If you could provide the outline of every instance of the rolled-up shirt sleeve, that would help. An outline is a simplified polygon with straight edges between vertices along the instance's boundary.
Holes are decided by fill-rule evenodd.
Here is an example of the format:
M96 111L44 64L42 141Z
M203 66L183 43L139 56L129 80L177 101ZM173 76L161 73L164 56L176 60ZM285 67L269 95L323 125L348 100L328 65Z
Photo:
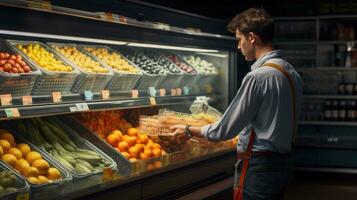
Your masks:
M202 136L210 140L214 141L218 141L230 139L234 138L255 116L257 112L261 99L261 87L256 77L252 76L248 74L244 79L242 84L232 102L225 112L220 120L213 124L204 126L201 128L201 132Z

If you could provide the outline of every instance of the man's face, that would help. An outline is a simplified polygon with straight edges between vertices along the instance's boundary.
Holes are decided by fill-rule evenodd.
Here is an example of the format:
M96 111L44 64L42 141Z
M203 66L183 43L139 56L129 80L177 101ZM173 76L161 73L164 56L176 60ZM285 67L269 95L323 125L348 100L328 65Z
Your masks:
M252 33L245 35L242 33L237 29L236 32L236 36L238 44L237 48L241 51L242 55L244 56L247 61L251 61L255 59L255 55L254 40L255 40L252 34Z

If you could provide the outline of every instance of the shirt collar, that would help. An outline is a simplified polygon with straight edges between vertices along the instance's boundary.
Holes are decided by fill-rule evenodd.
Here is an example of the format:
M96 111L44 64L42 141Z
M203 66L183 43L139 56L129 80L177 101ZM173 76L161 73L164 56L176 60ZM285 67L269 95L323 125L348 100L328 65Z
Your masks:
M251 69L252 71L258 68L264 64L264 63L270 59L275 58L280 58L281 56L281 51L279 50L274 50L272 51L271 51L262 56L251 65Z

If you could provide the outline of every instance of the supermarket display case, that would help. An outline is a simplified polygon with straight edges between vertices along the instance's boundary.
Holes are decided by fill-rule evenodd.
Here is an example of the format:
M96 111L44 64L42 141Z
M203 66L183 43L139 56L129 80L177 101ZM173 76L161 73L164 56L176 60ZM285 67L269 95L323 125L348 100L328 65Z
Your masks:
M18 148L18 141L28 143L31 148L39 152L45 160L61 172L62 180L53 184L39 186L31 183L28 189L15 194L19 198L25 195L33 199L73 199L77 198L90 199L106 199L110 196L119 195L124 198L133 199L165 199L176 198L228 177L232 176L235 157L235 142L216 143L194 139L179 148L170 148L174 145L165 146L160 139L140 131L139 121L140 115L156 115L161 108L190 115L190 105L200 96L207 97L209 105L223 113L234 96L239 84L237 77L235 39L232 37L177 27L168 24L159 26L151 21L138 21L132 18L121 16L121 22L104 18L102 13L84 11L57 6L47 2L15 1L0 1L0 17L11 18L11 22L5 22L0 25L0 36L4 43L2 51L19 54L34 72L39 72L30 80L26 79L28 74L1 72L5 77L20 76L19 80L29 80L26 92L20 93L10 87L5 90L1 90L0 127L8 131L5 135L13 135L16 140L11 147ZM16 166L16 160L15 167L24 183L40 181L39 175L48 176L45 172L31 176L23 169ZM29 164L24 168L37 168L21 154L15 158ZM126 142L129 147L121 146L119 142ZM12 165L7 159L4 165ZM54 191L60 191L53 195L48 195ZM116 133L121 136L109 136ZM213 23L207 19L207 24ZM104 164L97 163L106 160Z
M354 135L356 131L356 91L356 69L354 65L355 60L354 51L355 39L356 15L337 15L333 16L293 17L283 17L275 19L277 23L276 30L279 38L274 42L278 47L284 51L287 58L295 67L302 77L304 82L304 93L298 132L296 139L295 152L295 165L302 170L341 172L351 173L355 171L356 165L352 155L356 152L356 139Z

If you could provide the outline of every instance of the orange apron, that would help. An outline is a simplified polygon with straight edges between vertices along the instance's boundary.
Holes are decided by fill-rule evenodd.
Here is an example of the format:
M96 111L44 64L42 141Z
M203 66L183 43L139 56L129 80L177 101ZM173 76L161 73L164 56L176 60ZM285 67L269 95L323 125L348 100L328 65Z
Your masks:
M250 158L252 157L252 149L253 145L256 135L254 129L252 129L246 151L240 154L242 158L243 164L240 174L239 181L235 188L234 187L233 195L233 199L236 200L243 200L243 191L245 179L247 172ZM288 80L292 94L292 103L293 107L292 111L293 115L293 130L292 143L293 143L295 139L296 125L296 99L295 88L293 82L293 81L287 71L282 67L274 63L265 63L263 66L273 67L283 73Z

